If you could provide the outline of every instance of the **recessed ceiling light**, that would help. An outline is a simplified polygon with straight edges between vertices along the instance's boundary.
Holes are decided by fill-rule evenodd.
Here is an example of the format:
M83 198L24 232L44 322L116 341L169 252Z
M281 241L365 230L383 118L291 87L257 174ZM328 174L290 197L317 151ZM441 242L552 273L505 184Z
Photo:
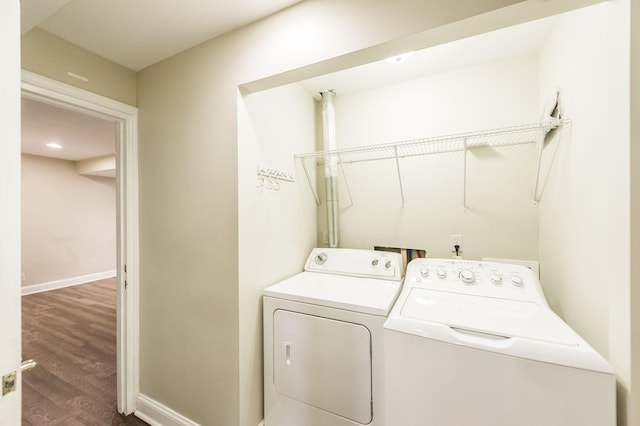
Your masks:
M62 146L60 144L51 142L53 143L47 143L46 146L55 149L62 149Z
M413 52L408 52L390 57L386 58L385 57L385 61L392 63L400 63L405 61L411 57L415 52L411 51Z

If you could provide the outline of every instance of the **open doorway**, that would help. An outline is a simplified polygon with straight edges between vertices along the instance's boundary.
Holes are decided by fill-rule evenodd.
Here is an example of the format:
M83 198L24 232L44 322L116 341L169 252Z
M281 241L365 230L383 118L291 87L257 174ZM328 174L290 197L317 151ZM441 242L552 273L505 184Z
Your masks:
M77 223L79 231L84 226L106 228L97 232L100 247L90 249L77 244L82 234L67 230L67 235L59 238L57 247L62 247L63 242L67 242L66 253L54 253L54 265L46 265L62 278L48 278L35 272L48 270L41 264L39 269L23 270L23 293L39 293L59 287L72 291L76 283L97 281L106 290L115 310L115 346L112 350L116 360L110 379L115 391L114 396L117 413L128 415L135 411L135 402L138 391L137 355L138 351L138 317L137 302L138 298L137 169L137 108L22 70L22 91L23 105L61 115L54 122L65 122L61 117L67 115L78 121L107 129L109 142L101 141L99 149L86 153L76 152L76 158L66 159L60 154L54 160L32 152L26 154L28 166L23 169L32 171L44 165L51 168L66 169L66 178L71 180L58 182L63 198L84 198L112 213L95 209L89 214L110 218L111 223L102 225L93 218L86 224ZM69 270L62 272L55 268L63 268L63 262L71 260L72 265L65 265ZM60 182L73 182L73 173L79 176L82 184ZM33 264L23 262L27 268L33 268ZM78 260L84 255L93 259ZM60 152L60 149L45 147ZM76 217L75 222L83 222Z
M117 244L116 221L116 120L97 117L23 97L21 108L22 124L21 151L22 237L22 358L37 360L38 368L23 377L23 421L27 424L77 421L118 423L121 418L116 406L116 252Z

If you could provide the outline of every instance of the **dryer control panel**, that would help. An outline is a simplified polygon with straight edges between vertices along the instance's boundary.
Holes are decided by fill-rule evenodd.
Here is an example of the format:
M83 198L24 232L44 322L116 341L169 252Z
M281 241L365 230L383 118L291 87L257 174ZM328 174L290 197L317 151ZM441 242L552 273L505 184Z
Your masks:
M410 262L407 269L405 284L413 286L448 292L523 301L529 301L547 304L538 280L533 272L529 268L519 265L478 261L451 259L421 258Z
M305 265L305 271L310 272L317 272L340 275L400 281L402 278L402 256L398 253L358 249L336 248L314 248L311 252Z

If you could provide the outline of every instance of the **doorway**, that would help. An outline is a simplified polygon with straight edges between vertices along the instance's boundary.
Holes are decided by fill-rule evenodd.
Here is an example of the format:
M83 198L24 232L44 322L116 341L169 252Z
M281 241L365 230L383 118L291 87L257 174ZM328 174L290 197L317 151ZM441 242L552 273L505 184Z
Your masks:
M116 214L116 255L115 284L116 288L117 404L118 412L128 415L134 412L138 390L138 245L137 138L137 108L23 70L22 75L22 98L113 122L115 126Z

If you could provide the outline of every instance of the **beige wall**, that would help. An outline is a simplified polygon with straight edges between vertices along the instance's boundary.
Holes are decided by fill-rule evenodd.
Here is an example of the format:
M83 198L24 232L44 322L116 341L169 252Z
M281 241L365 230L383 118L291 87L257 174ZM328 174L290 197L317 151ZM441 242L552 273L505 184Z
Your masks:
M609 283L604 271L588 259L601 258L616 262L615 271L628 270L628 257L623 244L627 220L622 216L628 209L623 196L610 199L619 192L625 194L626 185L624 166L624 151L611 162L608 158L626 146L628 139L614 132L624 127L624 117L617 115L620 106L610 101L609 73L624 81L625 69L619 69L607 58L609 49L624 40L607 40L606 10L609 4L603 4L564 15L558 19L541 55L541 103L549 100L556 90L560 90L564 115L572 120L571 134L547 147L545 164L552 164L541 202L541 256L544 266L543 276L548 298L552 306L588 340L604 354L608 354L608 331L607 306L601 303L601 296L608 293ZM608 236L612 231L621 244L616 257L610 256L611 250ZM620 220L608 222L610 203L616 206L613 210ZM618 49L621 56L625 49Z
M422 248L432 257L451 257L450 234L463 234L463 257L469 259L492 257L538 260L538 210L533 206L532 193L535 177L536 147L531 143L512 147L471 149L467 154L466 197L467 211L463 213L464 175L464 152L455 152L402 159L399 164L405 201L403 208L395 159L344 165L344 171L354 202L350 207L345 180L341 179L340 246L364 248L383 246ZM538 96L538 67L536 54L477 65L378 88L345 95L338 93L335 99L337 138L338 148L347 148L535 123L539 119ZM326 219L319 222L321 234L326 231Z
M564 115L572 120L570 132L556 139L546 147L544 163L550 166L540 206L540 259L543 286L550 304L563 318L612 363L618 375L619 387L620 424L636 424L627 419L623 408L631 385L630 309L629 194L629 65L628 0L616 0L563 15L557 21L540 56L541 103L548 102L554 91L560 90Z
M255 391L245 398L244 379L240 390L240 372L252 368L252 390L261 382L261 372L254 369L262 354L253 337L240 338L240 316L255 315L256 298L246 299L239 283L238 168L237 113L237 86L418 32L514 2L510 1L460 1L454 7L435 1L406 0L401 2L339 1L306 1L253 25L203 44L141 71L138 80L138 101L140 125L140 211L141 248L140 391L200 424L249 425L262 416L262 397ZM283 264L273 276L286 274L290 267ZM307 251L306 246L297 242L299 251ZM180 381L175 380L175 372L180 372Z
M67 84L131 105L136 105L136 73L126 68L90 52L82 48L39 28L35 28L22 36L21 43L21 56L22 68ZM69 72L88 78L86 82L70 76Z
M262 292L265 287L301 271L307 255L316 244L316 205L299 162L294 162L294 154L314 150L314 101L310 94L295 85L288 85L283 87L244 96L238 100L238 144L239 288L241 313L239 323L240 349L240 404L245 406L262 400ZM274 187L271 181L260 182L255 174L258 165L293 174L296 182L282 181ZM240 410L240 424L257 425L262 418L260 410Z
M39 284L86 275L116 270L116 190L115 179L79 175L76 171L74 162L29 155L22 155L22 270L26 277L23 286Z

